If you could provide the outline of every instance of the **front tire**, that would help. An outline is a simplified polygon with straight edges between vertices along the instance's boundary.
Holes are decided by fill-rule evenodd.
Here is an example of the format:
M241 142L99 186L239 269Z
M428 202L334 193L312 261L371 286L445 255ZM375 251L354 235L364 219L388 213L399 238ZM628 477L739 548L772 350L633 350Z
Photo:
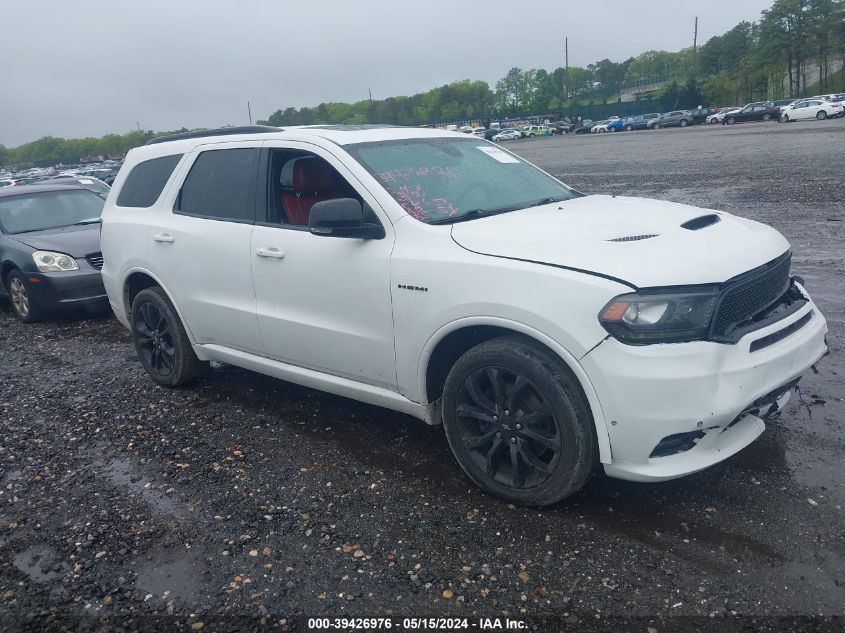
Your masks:
M6 280L6 288L14 314L21 321L25 323L33 323L42 320L43 316L42 311L36 303L32 300L27 283L23 275L19 270L15 269L8 273Z
M630 125L627 125L625 129L629 132L633 131L633 126L629 124Z
M159 385L173 387L185 384L202 374L207 365L199 360L194 352L185 330L173 306L161 287L152 287L143 290L134 298L131 308L131 321L133 342L142 364L149 375Z
M580 489L592 473L597 460L597 449L590 408L578 381L567 367L549 352L530 341L505 337L485 342L466 352L454 365L445 384L442 402L443 421L447 439L458 462L469 477L483 490L509 502L522 505L543 506L558 502Z
M762 120L767 122L771 120L771 115L767 113L763 115Z
M687 120L683 119L679 122L680 127L686 127L688 124Z

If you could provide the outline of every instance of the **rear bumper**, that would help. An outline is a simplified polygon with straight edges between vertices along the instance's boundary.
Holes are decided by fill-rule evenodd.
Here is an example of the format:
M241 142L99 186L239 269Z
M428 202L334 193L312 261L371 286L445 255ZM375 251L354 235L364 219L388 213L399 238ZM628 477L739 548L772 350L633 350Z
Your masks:
M788 398L788 388L827 352L825 320L811 300L803 308L777 322L746 335L735 344L704 342L652 345L638 347L625 345L611 338L601 344L581 361L595 387L608 426L612 458L605 468L609 476L638 481L660 481L694 473L729 457L751 443L766 429L762 419ZM804 319L799 328L787 329Z

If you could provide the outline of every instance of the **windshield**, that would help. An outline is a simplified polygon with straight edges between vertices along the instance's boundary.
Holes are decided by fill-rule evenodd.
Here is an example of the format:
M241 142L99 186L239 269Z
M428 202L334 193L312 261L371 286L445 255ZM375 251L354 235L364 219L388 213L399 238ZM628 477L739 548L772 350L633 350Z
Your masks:
M8 235L96 222L100 219L105 200L96 194L85 190L69 190L27 194L0 198L0 228Z
M409 215L425 223L443 222L520 209L546 201L557 201L573 198L578 194L516 156L496 146L476 140L444 137L354 144L346 147L347 151L373 175Z

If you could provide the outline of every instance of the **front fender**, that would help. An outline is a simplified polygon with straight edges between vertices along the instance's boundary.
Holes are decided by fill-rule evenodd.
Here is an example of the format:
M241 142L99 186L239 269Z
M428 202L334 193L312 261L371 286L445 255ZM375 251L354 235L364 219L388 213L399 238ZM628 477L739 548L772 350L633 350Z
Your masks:
M476 316L457 319L439 328L428 340L423 348L418 367L418 394L427 394L427 368L433 352L439 343L449 334L463 328L475 326L492 326L522 334L546 346L566 364L577 378L587 398L593 417L601 462L607 464L611 463L611 450L607 422L595 389L589 377L576 356L549 336L534 328L519 322L497 317Z

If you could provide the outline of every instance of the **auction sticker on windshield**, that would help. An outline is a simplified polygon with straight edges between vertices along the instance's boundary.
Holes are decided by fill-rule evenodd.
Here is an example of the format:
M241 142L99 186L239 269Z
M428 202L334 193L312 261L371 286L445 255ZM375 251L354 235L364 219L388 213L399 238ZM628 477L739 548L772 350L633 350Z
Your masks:
M478 149L501 163L520 163L519 159L511 155L496 147L482 146L477 146Z

